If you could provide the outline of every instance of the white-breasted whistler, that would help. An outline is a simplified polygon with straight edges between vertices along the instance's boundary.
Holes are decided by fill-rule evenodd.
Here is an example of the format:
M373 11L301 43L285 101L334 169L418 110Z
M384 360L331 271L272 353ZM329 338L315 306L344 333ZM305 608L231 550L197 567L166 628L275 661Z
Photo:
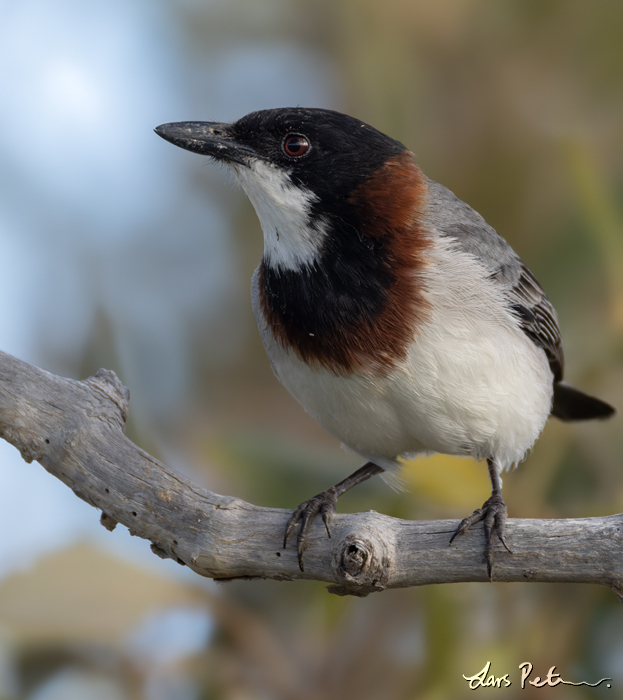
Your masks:
M443 186L425 177L407 147L359 120L332 110L301 108L277 108L250 113L233 123L185 122L160 125L155 133L176 145L227 165L246 193L258 214L264 237L264 254L252 280L252 310L275 375L320 425L366 462L348 478L299 505L285 527L284 547L297 525L298 558L301 571L311 523L320 514L330 537L330 521L338 496L377 473L389 479L400 468L399 458L433 452L467 456L486 461L493 491L485 503L459 523L449 542L479 521L484 521L486 568L492 578L494 532L510 553L505 535L506 505L502 497L500 473L520 462L539 436L549 415L568 421L610 417L615 409L563 382L563 353L556 313L541 286L505 240L482 217Z

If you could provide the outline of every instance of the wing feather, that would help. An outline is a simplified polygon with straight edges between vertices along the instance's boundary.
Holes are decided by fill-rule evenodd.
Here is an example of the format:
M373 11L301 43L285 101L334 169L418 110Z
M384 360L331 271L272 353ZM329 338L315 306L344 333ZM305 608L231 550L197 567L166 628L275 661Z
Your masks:
M429 198L428 205L429 221L441 235L452 237L461 249L475 257L486 269L490 278L500 284L508 301L509 311L517 317L521 328L528 337L546 353L555 382L561 381L563 376L564 360L560 333L556 312L537 280L505 240L475 211L446 188L438 183L428 179Z

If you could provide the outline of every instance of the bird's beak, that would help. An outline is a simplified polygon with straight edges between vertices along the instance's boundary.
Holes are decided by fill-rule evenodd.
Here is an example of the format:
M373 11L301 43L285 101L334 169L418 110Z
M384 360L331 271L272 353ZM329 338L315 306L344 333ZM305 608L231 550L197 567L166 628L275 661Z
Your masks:
M161 137L175 145L193 152L212 157L219 160L242 164L248 164L250 158L257 157L253 149L243 144L238 143L231 135L231 125L226 123L210 122L177 122L164 124L157 127L153 130Z

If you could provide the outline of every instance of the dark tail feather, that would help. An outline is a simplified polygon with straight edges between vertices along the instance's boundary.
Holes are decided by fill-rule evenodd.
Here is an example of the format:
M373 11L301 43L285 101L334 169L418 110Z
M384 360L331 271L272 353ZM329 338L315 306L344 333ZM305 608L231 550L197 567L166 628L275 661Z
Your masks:
M604 419L613 415L616 411L613 407L597 398L588 395L563 382L554 383L554 392L552 414L553 415L564 421L576 421L594 419Z

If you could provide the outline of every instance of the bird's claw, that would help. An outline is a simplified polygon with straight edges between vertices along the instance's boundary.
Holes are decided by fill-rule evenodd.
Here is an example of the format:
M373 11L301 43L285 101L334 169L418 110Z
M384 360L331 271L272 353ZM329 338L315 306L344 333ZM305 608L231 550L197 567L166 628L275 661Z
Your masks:
M487 567L488 579L492 581L493 551L493 533L496 532L499 539L509 553L513 554L505 538L505 525L507 517L507 507L500 493L494 492L481 508L475 510L472 514L461 521L450 539L450 545L456 537L465 533L474 524L484 520L485 542L485 560Z
M328 537L331 537L330 525L331 517L336 511L337 495L333 487L300 504L289 519L286 526L283 546L286 550L287 542L296 525L300 522L301 526L297 538L297 548L299 567L304 572L304 553L307 546L307 538L312 522L319 513L324 523Z

